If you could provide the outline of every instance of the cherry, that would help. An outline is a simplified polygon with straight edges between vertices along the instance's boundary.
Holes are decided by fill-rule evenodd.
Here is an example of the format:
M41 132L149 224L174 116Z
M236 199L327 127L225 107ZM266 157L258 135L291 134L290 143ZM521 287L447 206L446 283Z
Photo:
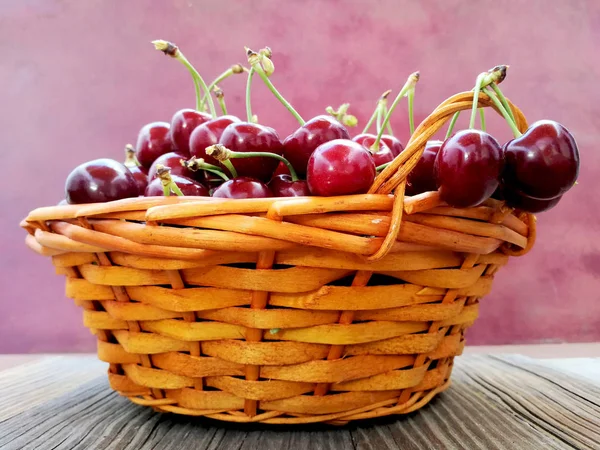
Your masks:
M390 162L394 159L395 156L388 145L383 142L383 139L380 141L378 150L373 149L372 147L378 136L368 133L364 133L356 136L352 139L353 141L363 145L366 149L370 151L374 160L376 167Z
M233 151L240 152L267 152L281 155L282 151L282 145L277 134L274 129L262 125L246 122L240 122L238 123L233 123L226 127L219 141L220 144ZM246 176L253 177L265 182L271 179L273 173L278 164L277 159L266 157L250 157L252 158L235 159L231 161L237 172L240 177Z
M325 143L316 148L308 161L307 182L311 193L320 196L330 196L366 193L371 186L376 174L376 167L370 152L364 146L348 139L336 139Z
M185 167L181 163L182 159L187 159L187 157L177 152L169 152L157 158L148 171L148 179L151 181L157 177L157 169L159 165L165 166L171 168L171 175L177 175L194 180L202 181L203 173L202 171L195 172Z
M237 117L230 115L226 115L205 122L197 127L191 134L189 142L190 155L195 157L204 159L208 163L217 165L218 163L215 159L205 153L205 149L210 146L217 144L224 130L231 124L241 122Z
M399 139L392 135L384 134L381 139L390 149L394 157L398 156L404 149L404 147L402 143Z
M476 206L491 196L497 188L503 164L502 151L497 141L491 135L479 130L469 129L457 132L443 143L436 157L434 171L441 199L454 207L463 208Z
M143 126L138 135L136 146L136 157L143 167L149 168L156 159L163 154L172 151L172 144L170 136L170 125L165 122L154 122Z
M214 190L212 196L219 198L243 199L252 198L264 198L273 197L273 194L269 188L262 182L248 177L238 177L227 181L222 184Z
M196 127L212 119L213 118L209 114L191 109L183 109L176 112L172 118L170 128L171 138L173 146L178 152L187 156L190 155L190 136Z
M349 139L350 137L346 128L338 121L334 117L326 115L320 115L311 119L286 138L283 143L283 156L288 159L300 176L304 176L307 171L308 160L315 149L323 143L337 139Z
M126 157L125 158L124 164L130 171L133 175L137 183L140 195L143 195L147 186L148 182L148 169L147 169L140 165L135 156L135 150L132 145L128 144L125 148Z
M289 175L290 173L288 167L282 162L281 161L275 170L275 171L273 175L273 178L279 175Z
M86 162L76 167L68 176L65 185L66 199L69 204L77 204L107 202L127 198L139 196L139 190L135 178L128 168L121 163L111 159L104 158Z
M577 145L573 136L564 126L554 121L542 120L532 124L524 134L508 142L503 149L506 161L503 177L506 184L530 197L541 199L549 199L564 195L574 184L579 174L579 153Z
M519 210L533 213L537 213L547 211L551 209L557 205L562 197L562 196L555 197L551 199L538 199L530 197L516 190L505 187L502 191L502 193L507 205Z
M273 179L269 182L268 186L276 197L286 197L309 196L310 192L306 180L298 180L294 181L291 175L287 174L280 174L273 177Z
M184 196L209 196L209 191L203 184L188 178L178 175L171 175L171 179L180 189ZM150 182L145 192L145 197L156 196L163 196L164 194L162 180L157 177Z
M442 144L443 141L435 140L426 142L424 151L418 163L408 175L407 180L406 191L407 195L416 195L425 192L432 191L436 191L437 187L434 175L434 165L437 154Z

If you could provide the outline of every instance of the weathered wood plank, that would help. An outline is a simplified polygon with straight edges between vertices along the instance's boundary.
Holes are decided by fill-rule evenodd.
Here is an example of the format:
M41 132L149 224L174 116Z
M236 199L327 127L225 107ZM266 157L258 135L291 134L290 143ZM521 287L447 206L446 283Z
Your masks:
M493 357L472 355L457 358L452 387L420 411L401 417L390 417L353 424L341 428L323 425L307 426L301 428L220 423L204 419L155 413L151 409L134 405L110 390L105 375L100 375L100 364L90 358L50 358L0 372L0 447L4 450L22 449L179 450L188 448L217 450L224 449L259 450L416 449L597 449L600 441L600 385L528 358L512 356ZM70 376L81 381L65 385Z

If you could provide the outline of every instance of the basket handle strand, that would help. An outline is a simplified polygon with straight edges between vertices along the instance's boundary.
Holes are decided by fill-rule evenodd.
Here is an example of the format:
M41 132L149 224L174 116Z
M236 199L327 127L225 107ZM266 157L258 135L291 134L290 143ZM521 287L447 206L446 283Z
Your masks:
M394 193L394 199L389 230L380 248L366 259L373 261L383 258L391 249L400 231L404 204L406 178L420 160L427 142L450 118L456 112L472 108L475 94L471 91L459 93L442 102L417 128L411 137L406 147L375 179L369 193L385 194ZM515 256L519 256L526 253L532 247L535 236L535 219L532 214L527 214L530 230L527 248L516 251L508 248L502 250L506 253ZM521 110L506 98L515 118L517 128L523 133L527 130L528 124ZM498 109L487 94L480 92L479 97L479 107L491 107L500 114Z

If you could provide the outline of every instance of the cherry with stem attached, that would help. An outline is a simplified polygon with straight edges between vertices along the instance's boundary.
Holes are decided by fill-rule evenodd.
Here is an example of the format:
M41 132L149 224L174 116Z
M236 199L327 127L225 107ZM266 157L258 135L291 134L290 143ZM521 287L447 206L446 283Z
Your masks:
M209 196L209 193L206 187L200 183L182 176L174 175L170 174L171 169L168 167L160 165L157 170L157 178L151 181L146 190L145 195L146 197L153 196L169 196L172 194L179 196Z

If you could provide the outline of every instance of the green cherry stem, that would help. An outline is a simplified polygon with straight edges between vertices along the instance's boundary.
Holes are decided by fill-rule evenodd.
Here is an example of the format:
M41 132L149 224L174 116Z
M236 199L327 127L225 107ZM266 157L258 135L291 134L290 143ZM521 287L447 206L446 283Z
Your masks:
M217 99L218 102L221 108L223 115L227 115L227 110L224 97L224 92L217 86L215 86L213 90Z
M474 129L478 106L479 100L479 95L484 77L487 74L483 73L477 76L475 87L473 91L473 98L471 115L469 125L469 129Z
M451 136L456 123L458 118L459 118L460 112L461 111L457 111L452 117L451 121L450 121L448 129L446 133L445 139L447 139Z
M208 87L209 91L212 92L216 86L224 80L231 76L235 74L240 74L244 72L249 70L240 64L235 64L222 73L209 84ZM201 106L203 109L206 102L206 95L203 95L201 101Z
M252 115L251 102L251 89L252 81L255 71L256 70L252 67L249 72L248 75L246 89L246 108L247 118L248 122L252 122L253 114Z
M161 182L163 188L163 192L165 196L170 196L171 192L178 196L184 196L180 189L177 185L172 179L171 174L171 168L158 164L156 173Z
M377 111L376 124L376 133L377 131L378 135L382 128L383 112L383 104L380 104Z
M481 130L485 132L486 130L485 113L484 108L479 108L480 120L480 124Z
M371 116L362 132L363 134L368 132L368 131L376 120L378 116L381 106L383 100L385 100L387 105L387 99L387 98L391 92L391 90L386 90L388 91L384 92L378 100L375 108ZM387 114L387 106L386 106L385 110L385 114Z
M393 136L393 131L390 122L388 122L386 126L386 129L388 134ZM387 105L384 105L383 112L384 116L388 114L388 110Z
M483 90L490 98L507 122L513 132L515 138L519 137L523 134L517 129L515 122L511 118L508 112L504 107L492 90L486 87Z
M250 63L251 67L260 77L267 87L273 94L295 118L299 123L302 126L306 123L300 115L292 106L279 92L272 83L267 75L261 66L261 57L256 53L249 49L247 50L248 58L248 62Z
M133 145L129 144L128 143L125 147L125 154L126 154L125 158L124 165L129 168L133 167L137 167L141 166L141 164L137 159Z
M410 135L412 136L414 133L415 128L414 121L414 114L413 110L414 102L415 88L413 85L413 88L408 91L408 107L409 123Z
M238 176L237 170L235 168L229 159L227 159L220 162L228 169L231 174L231 175L233 178L237 178Z
M389 122L392 114L394 110L402 98L407 95L410 90L415 88L415 86L419 79L419 72L415 72L409 76L405 84L394 100L387 113L384 119L381 130L379 130L377 137L375 141L371 147L371 150L378 151L380 147L380 143L384 130Z
M390 163L388 162L376 167L376 171L379 172L386 168Z
M500 101L509 114L514 123L515 119L512 109L510 107L506 98L496 83L491 83L490 85L498 97Z
M188 160L181 159L180 164L184 167L194 172L201 170L207 171L215 174L222 178L224 181L228 181L229 179L222 171L220 167L205 162L204 159L193 156Z
M201 86L204 92L207 97L210 110L212 117L216 119L216 110L208 87L198 72L181 51L175 44L162 40L152 41L156 49L161 51L166 55L176 59L186 67L190 73L195 84L196 96L196 107L200 112L202 109L202 100L200 90Z
M298 175L291 163L285 158L277 154L268 152L239 152L233 151L220 144L217 144L206 148L206 154L213 157L225 165L227 163L231 164L230 159L248 158L257 157L267 157L276 159L284 163L288 169L291 175L292 181L298 181Z

